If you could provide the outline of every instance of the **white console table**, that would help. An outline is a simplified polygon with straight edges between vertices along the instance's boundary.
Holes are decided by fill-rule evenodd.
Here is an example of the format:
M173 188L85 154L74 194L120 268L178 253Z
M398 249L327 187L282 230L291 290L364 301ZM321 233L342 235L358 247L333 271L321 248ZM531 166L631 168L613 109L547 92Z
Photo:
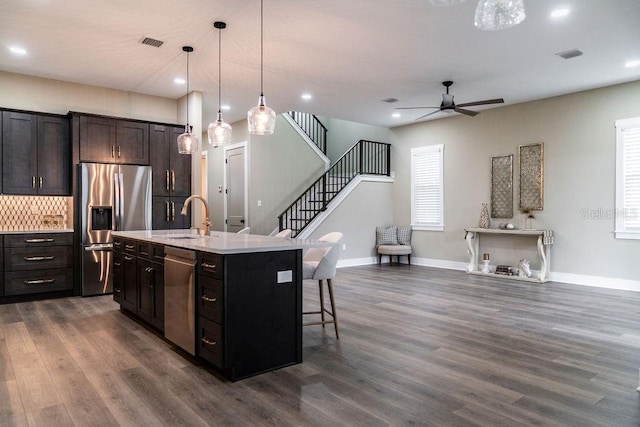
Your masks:
M553 233L549 230L540 230L530 229L522 230L518 229L512 230L507 229L477 228L467 228L465 238L467 242L470 257L467 269L467 273L480 275L514 279L541 283L549 281L550 269L550 247L553 242ZM537 250L541 261L541 266L540 271L537 277L519 277L516 275L511 276L492 273L484 273L479 270L478 256L480 241L480 236L483 234L499 235L507 237L514 236L527 236L536 237Z

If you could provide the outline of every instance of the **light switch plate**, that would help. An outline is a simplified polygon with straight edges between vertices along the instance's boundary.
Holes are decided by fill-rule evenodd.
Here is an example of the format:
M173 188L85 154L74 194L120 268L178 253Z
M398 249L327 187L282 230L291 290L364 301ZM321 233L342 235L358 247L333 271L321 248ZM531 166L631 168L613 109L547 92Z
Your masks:
M278 284L283 283L288 283L292 282L292 270L287 270L285 271L278 271L277 274L277 282Z

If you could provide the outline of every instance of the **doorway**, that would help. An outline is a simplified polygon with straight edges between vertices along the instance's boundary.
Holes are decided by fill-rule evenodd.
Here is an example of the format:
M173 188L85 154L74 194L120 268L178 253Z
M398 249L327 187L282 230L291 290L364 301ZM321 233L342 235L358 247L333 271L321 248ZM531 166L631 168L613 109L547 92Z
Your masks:
M247 215L248 202L247 175L247 158L246 154L247 144L245 142L226 147L224 147L224 167L225 171L224 175L225 187L224 203L225 209L225 231L232 232L236 232L248 226Z

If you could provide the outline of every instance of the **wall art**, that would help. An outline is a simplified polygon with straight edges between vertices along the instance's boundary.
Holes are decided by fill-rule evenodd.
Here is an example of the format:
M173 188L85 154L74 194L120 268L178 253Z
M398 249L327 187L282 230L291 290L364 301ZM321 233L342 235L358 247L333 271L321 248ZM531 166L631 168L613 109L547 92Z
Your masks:
M491 218L513 218L513 155L492 157L491 194Z
M523 145L519 146L520 188L519 210L543 210L544 168L544 148L543 143L535 143L537 144Z

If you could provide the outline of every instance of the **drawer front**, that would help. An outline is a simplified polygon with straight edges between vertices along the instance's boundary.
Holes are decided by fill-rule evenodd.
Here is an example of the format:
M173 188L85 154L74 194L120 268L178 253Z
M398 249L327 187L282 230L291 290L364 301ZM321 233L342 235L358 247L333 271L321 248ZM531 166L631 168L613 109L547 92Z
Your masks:
M204 275L218 279L223 279L223 256L218 254L204 253L200 252L198 256L198 270L199 274Z
M36 293L69 290L73 289L73 268L67 268L65 269L35 270L28 271L8 272L5 273L5 280L4 284L6 296L15 295L31 294Z
M223 286L220 280L215 279L204 276L198 276L198 292L197 297L198 311L198 315L215 322L222 325L223 297Z
M137 250L137 246L135 241L126 239L123 239L122 251L135 255Z
M115 237L114 235L113 240L113 250L116 251L124 251L124 239L123 239L120 237Z
M197 339L197 355L218 367L223 368L223 355L222 332L222 328L216 323L202 317L198 317L199 323Z
M5 235L5 247L31 247L36 246L40 247L45 246L73 245L73 233L35 233L33 234L19 234Z
M5 271L14 271L40 269L65 268L72 267L73 258L71 245L64 247L45 247L23 248L4 248L5 262Z
M137 246L137 256L148 259L157 262L163 262L165 253L164 252L164 246L147 242L138 241L140 242L136 242Z

